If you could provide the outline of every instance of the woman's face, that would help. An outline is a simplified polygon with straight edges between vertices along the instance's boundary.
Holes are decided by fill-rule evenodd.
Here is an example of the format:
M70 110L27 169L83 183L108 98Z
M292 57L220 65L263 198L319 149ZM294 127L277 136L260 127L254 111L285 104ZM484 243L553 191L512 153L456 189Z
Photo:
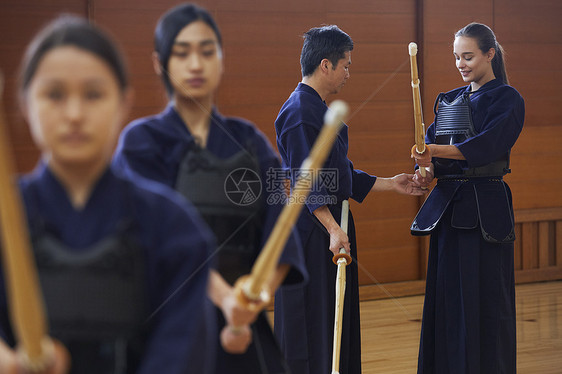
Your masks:
M173 44L168 64L168 75L175 94L193 100L211 99L219 84L223 72L222 53L217 37L212 28L202 21L195 21L184 27L178 34Z
M118 84L116 77L105 61L88 51L72 46L63 46L52 49L43 56L29 85L24 98L24 111L29 123L34 140L50 164L74 166L91 164L108 163L112 154L122 122L125 118L127 111L126 99Z
M487 53L483 53L478 47L476 39L468 37L460 36L455 38L453 53L456 61L456 65L462 77L465 82L474 82L479 87L491 80L495 78L491 62L495 54L495 49L490 49Z

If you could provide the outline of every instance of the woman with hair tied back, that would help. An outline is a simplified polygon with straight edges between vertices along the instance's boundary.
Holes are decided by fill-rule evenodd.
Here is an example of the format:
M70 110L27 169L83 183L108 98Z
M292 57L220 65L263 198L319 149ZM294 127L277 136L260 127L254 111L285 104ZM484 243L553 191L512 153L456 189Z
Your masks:
M213 238L195 210L171 189L144 181L137 177L126 178L118 175L109 164L122 123L128 112L132 98L126 70L119 51L109 36L82 18L63 16L51 23L38 34L28 48L22 67L21 94L23 113L29 124L33 139L41 152L41 159L33 172L20 178L19 185L24 202L38 271L50 327L49 335L62 343L70 355L70 374L212 373L214 362L214 344L207 339L215 333L213 310L205 295L209 271L207 260L214 246ZM28 370L13 349L15 342L12 323L8 319L5 283L0 272L0 373L24 373ZM67 373L62 346L57 343L51 366L44 373L54 374Z
M422 186L428 186L434 177L439 180L415 218L410 231L415 235L431 235L418 366L418 374L441 373L470 374L491 373L516 374L516 338L514 270L514 220L511 191L502 178L508 172L510 151L522 130L525 112L523 99L515 89L508 84L502 49L490 27L477 23L470 23L455 34L453 52L457 67L463 79L469 85L438 95L435 106L435 120L426 133L427 150L421 155L413 147L412 156L420 167L426 167L428 172L425 178L416 171L416 181Z
M218 246L216 253L217 265L211 272L208 294L217 308L219 334L214 337L218 352L216 374L286 373L288 369L280 351L264 312L246 309L237 299L233 285L241 276L249 274L256 259L272 230L283 205L270 198L282 191L283 183L269 183L280 169L278 157L265 137L253 124L243 119L222 116L214 104L214 97L223 73L222 37L214 20L207 10L193 4L183 4L169 10L159 19L155 32L155 48L153 60L156 73L161 77L170 99L168 106L162 113L133 121L126 127L121 136L114 160L115 165L128 173L136 174L174 188L194 204L215 234ZM294 238L290 237L269 287L272 293L282 284L301 283L305 278L302 254Z

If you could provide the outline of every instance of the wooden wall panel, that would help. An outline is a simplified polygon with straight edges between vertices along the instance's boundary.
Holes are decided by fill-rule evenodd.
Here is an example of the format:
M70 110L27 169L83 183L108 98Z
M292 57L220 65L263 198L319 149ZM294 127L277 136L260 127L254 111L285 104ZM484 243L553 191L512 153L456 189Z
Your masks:
M299 13L323 13L325 10L327 5L325 0L311 0L307 1L295 0L286 0L281 2L252 0L239 0L235 1L227 0L211 0L212 5L207 5L205 1L199 2L199 4L204 5L209 9L213 9L218 12L233 13L239 14L242 20L247 13L260 12L266 12L274 14L290 13L292 14Z
M86 16L86 0L75 1L71 0L54 0L47 2L39 0L20 1L14 0L3 0L0 4L0 68L6 81L1 103L5 106L6 119L9 125L8 131L10 136L18 170L27 171L33 168L38 158L38 152L32 142L28 127L20 113L17 92L17 82L19 71L19 65L23 57L24 49L38 30L52 18L63 12Z
M515 227L515 231L516 239L514 245L514 267L516 271L522 269L522 251L521 230L521 226L522 225L518 224Z
M340 0L323 0L327 10L331 12L342 12L365 14L389 14L412 13L414 9L414 3L410 0L377 1L369 0L346 0L345 2Z
M541 44L546 43L553 43L560 44L562 39L562 29L560 26L560 16L562 13L562 2L554 0L543 0L534 2L530 2L525 0L494 0L494 30L498 35L498 40L502 43L513 42L520 43L524 42Z
M555 250L556 266L561 267L562 267L562 221L557 221L555 225Z
M167 101L163 87L153 69L151 58L151 54L153 50L153 33L159 16L169 7L179 2L147 1L129 1L91 0L90 17L96 23L110 31L115 37L124 51L129 67L132 85L135 92L135 98L134 105L129 116L129 120L157 113L163 109Z
M554 0L544 0L533 2L518 0L495 0L495 29L501 42L507 53L507 65L511 83L524 97L526 105L526 117L524 130L513 150L513 173L507 179L512 187L515 207L519 209L540 208L562 206L562 197L555 186L562 182L562 162L557 154L557 144L562 134L562 92L558 88L557 82L562 76L562 67L556 62L562 58L562 27L559 21L559 16L562 12L562 3Z
M423 9L424 39L426 42L452 44L453 34L461 27L470 22L475 21L491 24L494 12L493 6L494 0L472 0L469 6L464 2L456 0L427 0L423 2Z
M546 221L538 223L538 267L542 268L550 266L550 242L551 244L550 229L551 223Z
M562 137L562 126L533 126L525 127L512 152L511 163L512 174L507 175L505 179L509 184L513 192L514 206L517 209L541 208L562 206L562 195L555 186L562 184L562 162L559 158L557 149L559 141Z
M469 7L466 3L458 1L436 0L423 1L423 45L419 46L423 61L423 70L420 74L422 93L422 102L425 121L428 127L433 121L433 107L436 96L441 92L445 92L460 86L465 85L455 66L455 61L452 54L452 48L455 32L469 22L476 21L492 25L493 19L493 0L478 0L471 2Z
M370 285L378 283L387 283L419 280L420 275L417 265L419 260L419 251L417 246L410 246L386 248L378 248L376 251L371 248L362 246L359 238L358 243L360 246L360 253L357 259L361 265L359 269L359 283L362 285ZM403 273L413 274L410 278L404 277Z
M561 249L560 240L562 233L562 207L555 208L531 209L516 210L515 214L516 226L515 260L516 278L516 283L532 282L556 279L562 279L562 261L560 261Z

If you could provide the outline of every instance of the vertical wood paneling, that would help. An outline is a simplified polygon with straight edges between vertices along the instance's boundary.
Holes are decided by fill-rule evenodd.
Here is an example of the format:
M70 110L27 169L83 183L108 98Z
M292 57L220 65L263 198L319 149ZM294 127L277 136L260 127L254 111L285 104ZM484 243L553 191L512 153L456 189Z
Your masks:
M538 224L535 222L527 222L522 225L522 269L526 270L529 269L535 269L538 265L537 243L538 233Z
M549 235L548 243L549 241L549 246L548 250L549 256L548 266L556 266L556 222L552 221L548 223L549 228L548 237Z
M549 249L550 243L549 226L549 222L543 221L544 222L539 222L538 227L538 253L539 257L538 262L539 267L549 267Z
M559 261L560 253L559 243L562 233L560 225L562 221L562 207L557 207L553 208L516 210L515 214L516 220L516 234L520 235L515 244L515 258L516 282L520 283L550 280L562 278L562 267ZM522 257L521 262L521 266L518 265L520 251Z
M559 189L554 187L562 184L562 162L558 160L558 139L562 139L562 126L541 124L536 126L525 127L511 154L511 165L512 173L507 175L505 179L511 188L513 195L513 201L515 209L532 209L562 206L562 194L559 193ZM557 106L562 107L559 103L562 102L562 97Z
M522 269L522 224L518 223L515 226L515 231L516 239L514 243L514 264L515 270L519 270Z
M555 239L556 245L556 266L562 267L562 221L556 221L556 235Z

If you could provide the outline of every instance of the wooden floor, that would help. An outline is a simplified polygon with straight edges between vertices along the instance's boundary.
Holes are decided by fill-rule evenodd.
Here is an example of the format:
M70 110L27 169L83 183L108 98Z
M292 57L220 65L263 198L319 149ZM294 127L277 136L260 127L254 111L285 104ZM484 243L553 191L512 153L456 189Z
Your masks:
M416 369L423 300L423 296L414 296L395 299L389 299L361 302L363 374L416 374ZM516 286L517 322L517 334L518 354L517 358L518 374L562 374L562 280L557 282L535 283Z

